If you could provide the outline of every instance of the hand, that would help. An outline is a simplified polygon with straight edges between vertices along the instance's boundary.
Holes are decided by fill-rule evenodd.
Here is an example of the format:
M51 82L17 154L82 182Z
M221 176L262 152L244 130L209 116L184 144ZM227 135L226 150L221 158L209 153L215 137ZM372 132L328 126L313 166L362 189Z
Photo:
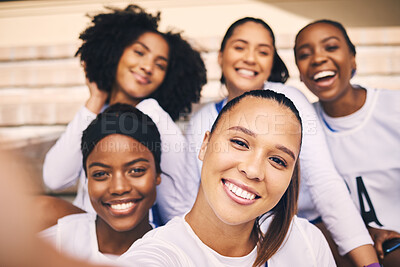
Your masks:
M382 245L384 241L394 238L400 238L400 233L398 233L394 231L369 227L368 226L368 230L374 242L374 246L379 258L383 260L384 256Z
M94 82L90 82L88 78L86 78L86 84L88 87L90 92L90 96L88 100L86 102L85 107L89 109L91 111L96 114L100 113L100 112L106 101L109 95L109 93L105 91L99 89L96 83Z

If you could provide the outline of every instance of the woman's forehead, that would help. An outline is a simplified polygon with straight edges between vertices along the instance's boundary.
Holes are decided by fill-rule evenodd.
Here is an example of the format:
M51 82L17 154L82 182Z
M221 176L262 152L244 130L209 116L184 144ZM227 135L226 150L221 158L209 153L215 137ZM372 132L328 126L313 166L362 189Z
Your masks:
M225 113L221 118L217 126L221 132L238 126L243 127L257 134L285 134L289 132L292 133L301 133L301 128L300 123L292 111L287 107L278 103L274 100L264 98L246 97Z

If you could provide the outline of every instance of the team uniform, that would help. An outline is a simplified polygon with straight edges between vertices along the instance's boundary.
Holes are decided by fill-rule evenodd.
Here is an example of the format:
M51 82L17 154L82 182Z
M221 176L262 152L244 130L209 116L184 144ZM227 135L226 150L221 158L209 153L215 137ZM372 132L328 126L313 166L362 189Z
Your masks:
M303 137L300 159L301 179L299 201L299 216L306 218L311 221L321 216L339 247L339 251L342 255L361 245L372 244L372 240L355 206L352 201L345 184L335 168L326 142L325 135L313 106L309 103L306 97L297 89L280 83L270 82L266 82L263 89L269 89L284 94L291 99L299 111L302 119ZM196 165L197 175L193 177L196 181L198 186L200 180L200 172L202 163L197 157L202 142L206 131L210 130L213 123L217 117L219 111L227 101L225 99L221 102L207 104L192 116L185 134L188 140L191 157L192 165Z
M400 185L400 91L366 88L367 95L365 103L362 108L352 114L342 117L333 118L324 113L320 103L314 103L315 108L325 132L334 163L338 171L344 179L348 187L354 202L359 209L365 222L373 227L388 229L400 232Z
M93 263L118 265L125 266L129 266L129 264L124 264L120 257L116 255L104 254L99 251L98 242L96 232L96 226L95 222L96 218L96 214L90 213L82 213L80 214L75 214L66 216L58 220L58 224L55 225L39 233L39 236L53 244L59 252L64 253L72 257Z
M252 266L257 256L257 246L249 254L242 257L232 257L222 256L202 242L193 231L189 224L185 221L184 217L176 217L165 225L149 232L141 239L137 240L121 258L126 262L130 263L134 266L172 266L176 267L209 266L220 267L218 266L241 267ZM300 267L319 266L336 266L332 255L328 245L324 237L320 231L306 220L294 217L285 240L277 252L270 258L265 266L271 267L280 266L296 266ZM272 218L268 218L263 225L262 231L266 231Z
M156 203L161 222L164 223L176 216L180 216L188 211L194 203L195 197L185 192L196 190L197 184L191 184L191 180L186 178L193 168L187 164L187 142L181 131L168 114L161 108L156 100L152 99L145 99L139 103L136 107L154 121L160 133L162 146L161 163L161 168L162 172L161 176L162 182L157 187L157 196ZM96 118L96 115L83 106L71 122L70 122L65 131L56 143L48 152L46 155L43 168L43 176L44 182L50 189L62 189L74 185L79 178L79 185L74 203L77 206L89 212L94 213L87 191L87 180L82 166L81 141L82 133L92 121Z

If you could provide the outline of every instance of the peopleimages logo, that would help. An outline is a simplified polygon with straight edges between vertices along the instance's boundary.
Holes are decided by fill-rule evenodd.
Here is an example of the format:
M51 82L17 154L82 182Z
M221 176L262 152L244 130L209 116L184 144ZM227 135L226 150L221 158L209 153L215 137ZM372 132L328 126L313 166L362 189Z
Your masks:
M273 131L278 134L280 131L282 134L282 129L284 129L286 124L294 123L293 120L287 119L293 115L270 114L266 113L257 116L256 120L248 120L245 113L242 113L239 120L245 124L243 125L250 125L251 123L255 124L256 129L259 129L259 124L261 120L270 118L274 122L275 128L268 131ZM215 119L208 114L204 113L200 113L196 116L202 116L202 118L196 120L202 125L194 125L192 121L183 122L182 128L185 135L204 135L205 131L204 129L211 130L211 127L214 123ZM313 115L301 116L303 129L303 134L312 135L318 133L316 132L323 129L318 126L318 116L314 113ZM230 122L229 114L225 114L225 124Z

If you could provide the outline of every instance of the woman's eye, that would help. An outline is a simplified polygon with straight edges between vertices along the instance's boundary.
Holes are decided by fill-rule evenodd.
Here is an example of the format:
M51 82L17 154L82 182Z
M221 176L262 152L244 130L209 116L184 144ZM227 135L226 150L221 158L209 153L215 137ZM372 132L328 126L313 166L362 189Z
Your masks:
M300 60L305 59L311 54L308 53L299 53L298 56L299 61Z
M268 56L269 54L269 52L265 51L260 51L259 53L264 56Z
M234 49L238 51L240 51L244 50L244 48L240 46L234 46Z
M94 179L99 180L103 180L107 178L108 177L108 173L104 171L97 171L91 174L91 175Z
M270 161L271 160L276 163L284 167L288 167L287 166L286 162L281 159L277 157L270 157Z
M326 49L327 51L332 52L337 50L338 48L338 46L334 45L330 46L327 46Z
M136 177L143 175L146 171L148 169L139 167L137 168L133 168L129 170L129 174Z
M134 50L135 53L140 56L143 56L144 54L142 51L138 50Z
M240 146L240 147L244 147L248 149L249 147L246 143L240 140L236 139L231 139L230 141L234 144Z
M102 171L98 171L100 172L96 172L91 176L96 177L100 177L106 175L106 172Z
M166 70L166 66L163 64L157 63L156 65L160 70L165 71Z

